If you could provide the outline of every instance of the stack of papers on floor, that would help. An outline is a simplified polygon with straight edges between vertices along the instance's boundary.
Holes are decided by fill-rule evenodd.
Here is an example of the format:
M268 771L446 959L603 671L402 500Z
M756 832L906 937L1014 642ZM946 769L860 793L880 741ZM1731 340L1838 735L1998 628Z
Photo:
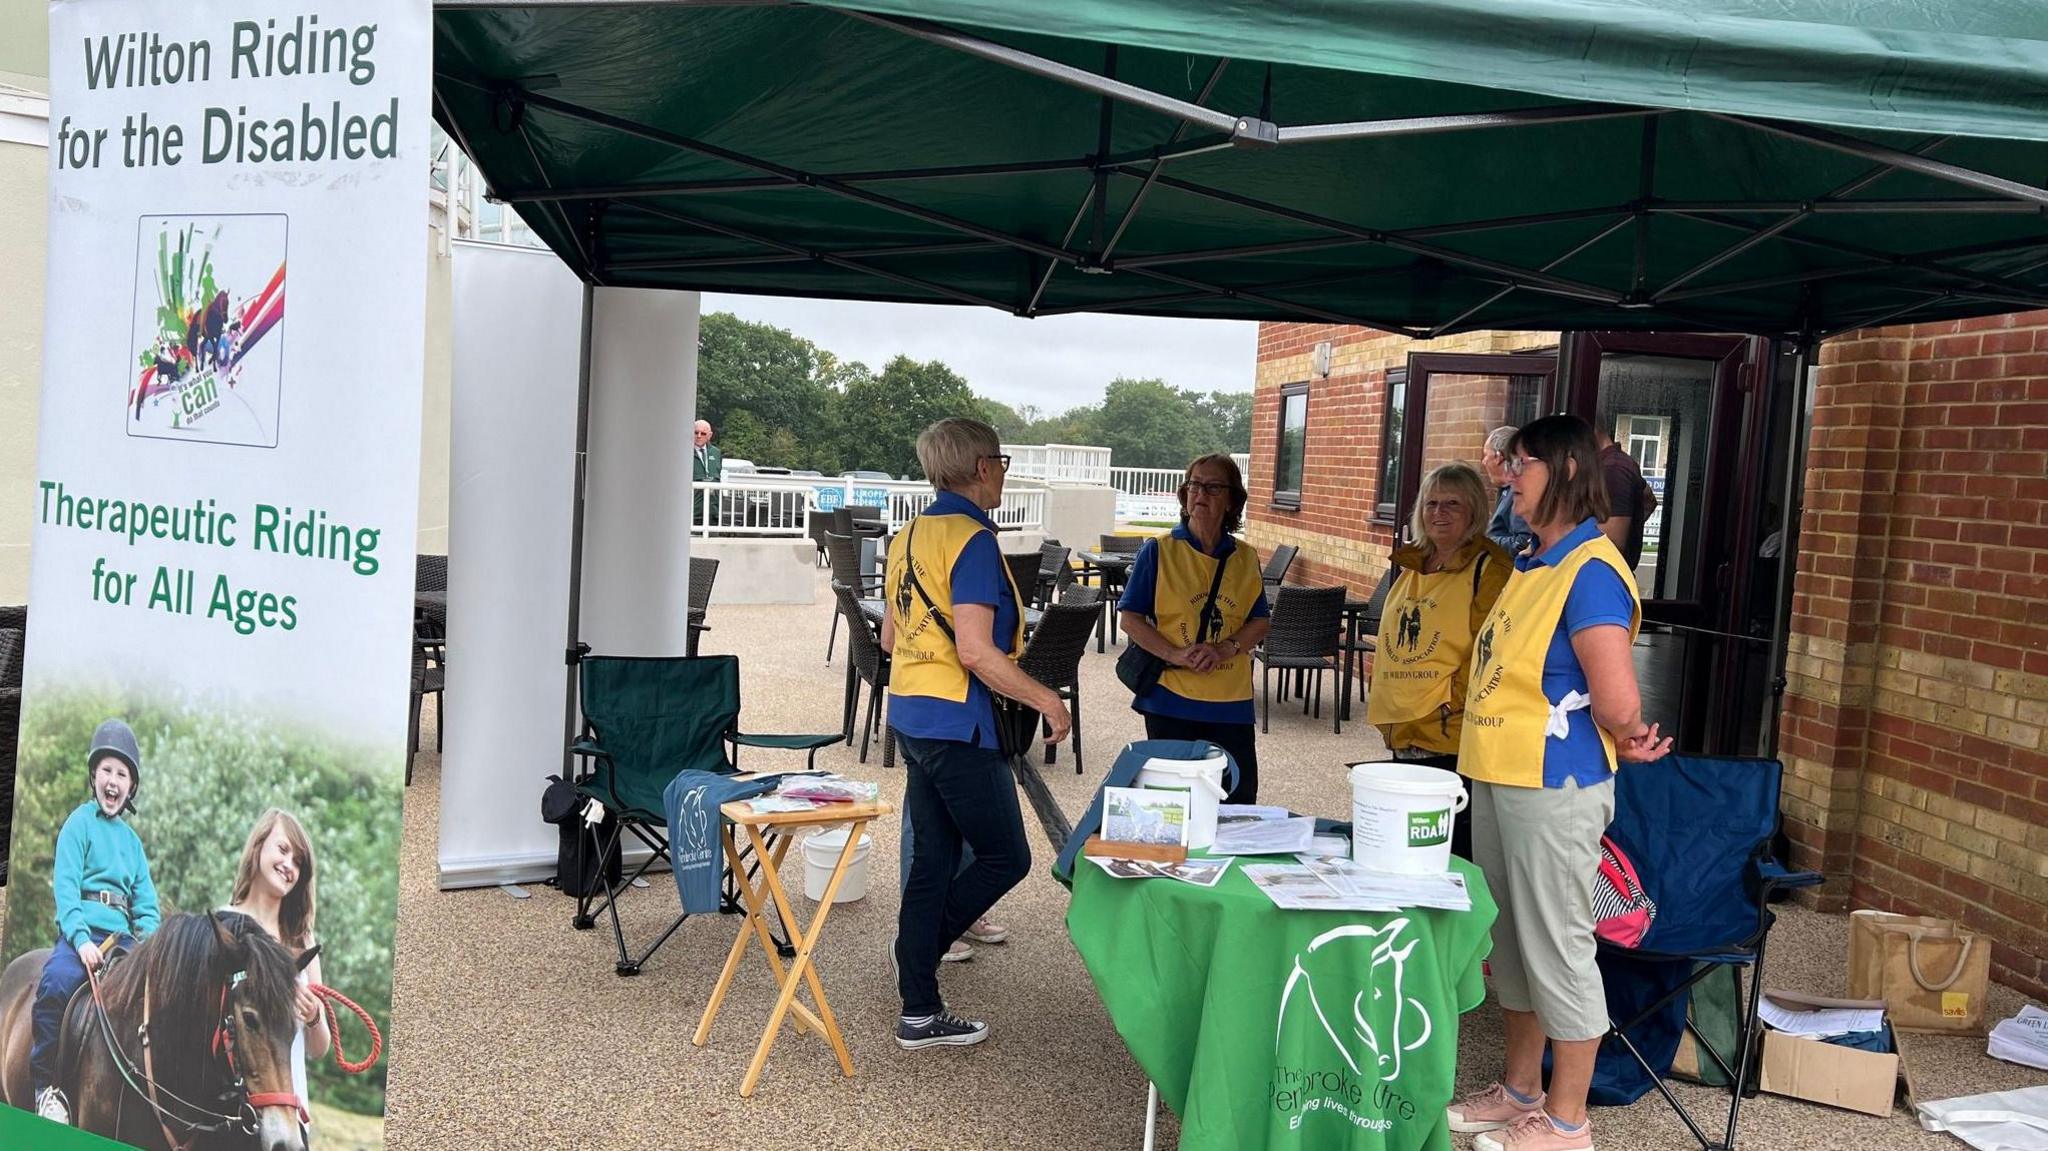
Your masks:
M1417 907L1462 911L1471 909L1471 900L1463 875L1453 872L1423 875L1401 874L1371 870L1345 858L1302 854L1294 865L1247 865L1243 872L1279 907L1290 910L1392 911Z
M2027 1004L2015 1018L2002 1021L1994 1026L1989 1036L1988 1054L1995 1058L2039 1069L2048 1070L2048 1011Z

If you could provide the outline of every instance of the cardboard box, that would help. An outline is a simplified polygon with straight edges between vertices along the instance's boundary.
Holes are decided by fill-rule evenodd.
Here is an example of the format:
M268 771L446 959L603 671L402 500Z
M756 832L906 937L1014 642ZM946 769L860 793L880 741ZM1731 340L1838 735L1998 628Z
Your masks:
M1759 1088L1766 1092L1885 1117L1893 1111L1901 1069L1900 1055L1864 1051L1767 1029L1763 1036ZM1765 995L1787 1009L1850 1008L1882 1008L1882 1001L1832 999L1766 990Z

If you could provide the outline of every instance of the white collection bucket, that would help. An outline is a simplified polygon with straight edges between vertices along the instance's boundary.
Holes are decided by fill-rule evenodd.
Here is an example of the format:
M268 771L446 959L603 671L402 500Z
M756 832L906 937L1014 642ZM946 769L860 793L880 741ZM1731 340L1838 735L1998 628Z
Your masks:
M1223 783L1228 761L1219 748L1211 756L1198 760L1149 759L1142 767L1135 781L1137 787L1189 792L1190 800L1187 847L1191 849L1204 849L1213 845L1217 821L1217 806L1228 794Z
M1352 859L1361 865L1384 871L1411 874L1436 874L1448 870L1454 815L1466 807L1469 798L1460 775L1442 769L1402 762L1372 762L1352 765L1353 812Z
M847 843L850 827L842 826L813 834L800 843L805 865L804 893L813 902L822 901L836 864ZM856 901L864 897L867 884L867 859L871 846L871 837L863 831L834 900L835 904Z

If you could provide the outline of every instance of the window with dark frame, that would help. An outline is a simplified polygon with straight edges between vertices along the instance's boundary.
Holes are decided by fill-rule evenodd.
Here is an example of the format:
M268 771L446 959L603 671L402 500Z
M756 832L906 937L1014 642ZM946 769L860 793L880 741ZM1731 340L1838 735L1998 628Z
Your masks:
M1400 496L1406 425L1407 387L1408 371L1403 368L1388 370L1385 382L1385 409L1382 429L1380 473L1373 518L1381 522L1392 522L1395 518Z
M1280 396L1281 406L1275 472L1273 502L1277 505L1293 508L1300 508L1305 462L1305 446L1308 399L1308 386L1305 382L1283 386Z

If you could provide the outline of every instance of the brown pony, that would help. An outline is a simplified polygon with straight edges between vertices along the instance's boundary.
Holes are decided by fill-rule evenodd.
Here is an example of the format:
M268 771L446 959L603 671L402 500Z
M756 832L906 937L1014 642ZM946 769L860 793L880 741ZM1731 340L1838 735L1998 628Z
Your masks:
M258 925L239 913L172 914L123 961L102 971L99 1007L89 987L77 995L63 1019L57 1084L71 1102L75 1126L150 1151L186 1151L190 1149L305 1151L301 1107L291 1082L290 1053L295 1030L294 989L298 972L318 949L294 959ZM49 949L18 956L0 975L0 1096L17 1108L33 1109L28 1061L33 993Z

